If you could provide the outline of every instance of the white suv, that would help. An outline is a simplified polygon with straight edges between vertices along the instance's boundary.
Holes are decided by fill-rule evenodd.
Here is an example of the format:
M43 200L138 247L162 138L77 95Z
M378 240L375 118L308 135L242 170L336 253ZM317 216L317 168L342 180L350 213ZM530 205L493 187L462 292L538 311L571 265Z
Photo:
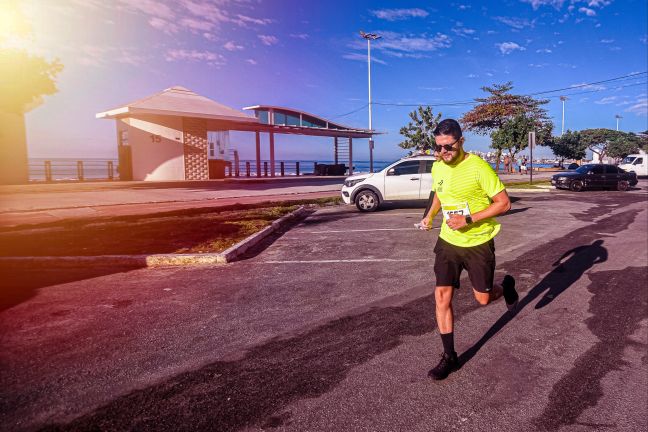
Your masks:
M393 163L377 173L367 173L350 176L345 179L341 192L343 200L347 204L355 203L359 211L375 211L379 205L385 201L429 199L432 183L431 168L435 160L433 156L426 155L404 158Z

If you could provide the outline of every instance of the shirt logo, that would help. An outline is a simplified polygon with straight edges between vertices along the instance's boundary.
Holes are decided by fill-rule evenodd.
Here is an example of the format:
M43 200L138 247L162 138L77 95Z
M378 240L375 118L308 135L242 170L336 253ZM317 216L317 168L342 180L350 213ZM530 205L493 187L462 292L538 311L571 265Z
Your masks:
M443 179L441 179L437 184L437 186L436 191L439 192L443 192L443 186L442 188L443 183Z

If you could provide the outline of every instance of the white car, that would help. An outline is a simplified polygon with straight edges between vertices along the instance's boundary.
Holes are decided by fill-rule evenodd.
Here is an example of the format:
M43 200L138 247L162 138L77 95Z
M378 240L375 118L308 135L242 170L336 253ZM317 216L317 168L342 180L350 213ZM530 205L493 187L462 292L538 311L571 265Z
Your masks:
M403 158L389 165L379 172L354 175L346 178L341 191L342 198L346 204L354 203L360 211L368 212L376 210L380 204L386 201L413 200L428 200L431 192L432 182L431 169L435 159L432 155Z
M645 152L641 152L638 154L631 154L627 156L623 159L619 165L619 167L628 172L634 172L638 176L648 176L648 156Z

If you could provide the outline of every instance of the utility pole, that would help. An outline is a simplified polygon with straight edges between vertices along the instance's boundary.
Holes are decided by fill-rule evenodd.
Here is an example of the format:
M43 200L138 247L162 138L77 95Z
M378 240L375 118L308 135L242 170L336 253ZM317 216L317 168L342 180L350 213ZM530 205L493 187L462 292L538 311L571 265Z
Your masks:
M619 119L623 118L623 117L617 114L615 115L616 121L616 131L619 131Z
M368 102L369 124L369 130L372 130L372 112L371 89L371 65L370 44L371 40L376 40L382 37L374 33L367 33L360 31L361 37L367 40L368 56ZM374 145L373 136L369 140L370 169L370 172L373 173L373 151Z
M565 102L568 98L565 96L560 96L560 100L562 101L562 118L561 137L564 133L565 117Z

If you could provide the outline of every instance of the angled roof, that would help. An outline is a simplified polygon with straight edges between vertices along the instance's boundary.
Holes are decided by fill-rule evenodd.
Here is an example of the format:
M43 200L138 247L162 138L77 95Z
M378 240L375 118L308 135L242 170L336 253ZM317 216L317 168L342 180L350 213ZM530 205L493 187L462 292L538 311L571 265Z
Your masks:
M175 86L150 96L132 102L120 107L96 114L96 118L117 118L140 114L148 114L180 116L239 122L248 122L255 123L259 121L254 117L240 111L218 103L183 87Z
M364 133L375 133L375 132L367 129L357 128L347 126L307 112L286 107L265 105L255 105L253 106L244 107L243 110L265 111L269 111L271 110L292 115L301 119L305 117L318 120L326 125L325 129L333 129L354 131ZM308 127L308 126L301 124L300 127Z

